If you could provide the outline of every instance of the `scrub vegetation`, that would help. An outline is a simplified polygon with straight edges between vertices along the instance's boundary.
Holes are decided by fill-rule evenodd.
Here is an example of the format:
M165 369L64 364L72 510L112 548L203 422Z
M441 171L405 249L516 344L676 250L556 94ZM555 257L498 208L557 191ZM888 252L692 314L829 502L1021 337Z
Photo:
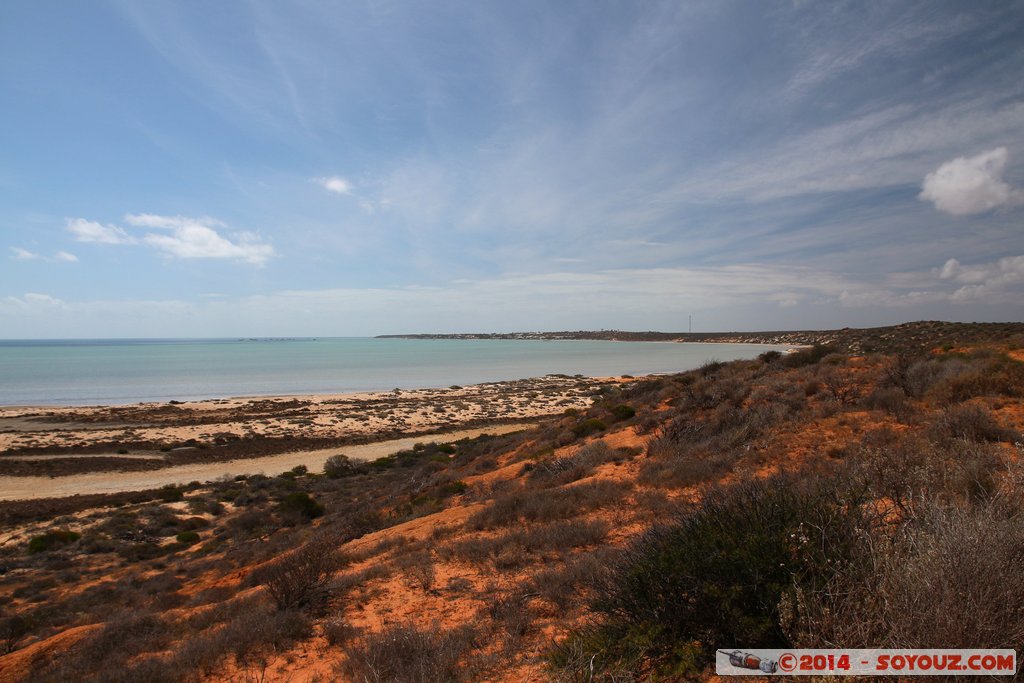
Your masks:
M839 343L730 363L711 363L683 374L624 380L594 389L586 408L572 409L521 432L444 444L426 442L371 463L332 457L323 473L296 468L275 476L255 475L112 497L1 504L6 541L0 548L0 589L6 597L0 619L0 679L16 681L257 681L262 680L455 681L547 679L561 681L663 681L705 677L718 647L991 647L1024 649L1024 586L1018 578L1024 551L1024 335L962 326L956 336L947 325L933 346L915 337L902 348L880 337L872 354Z

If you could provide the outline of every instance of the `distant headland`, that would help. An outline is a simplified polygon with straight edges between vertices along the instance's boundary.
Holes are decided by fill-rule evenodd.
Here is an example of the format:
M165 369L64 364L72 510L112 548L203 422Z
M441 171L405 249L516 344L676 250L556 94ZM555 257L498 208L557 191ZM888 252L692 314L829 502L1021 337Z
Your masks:
M802 346L821 345L855 353L878 352L951 344L955 346L962 339L997 341L1024 334L1024 322L992 323L966 323L939 321L915 321L892 326L825 330L734 332L707 332L703 333L613 330L537 332L425 334L406 334L380 335L376 338L496 340L596 340L642 342L719 343L754 343Z

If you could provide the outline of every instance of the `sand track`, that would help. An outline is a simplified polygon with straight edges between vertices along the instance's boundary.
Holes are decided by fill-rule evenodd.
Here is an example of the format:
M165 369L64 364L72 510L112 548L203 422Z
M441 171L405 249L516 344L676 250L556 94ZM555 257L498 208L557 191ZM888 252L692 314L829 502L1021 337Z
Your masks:
M194 481L207 482L222 477L243 474L277 474L303 464L313 472L322 471L324 463L331 455L344 454L357 460L371 460L411 448L418 442L450 442L486 434L496 435L527 429L533 425L520 423L484 427L438 434L407 437L365 444L311 451L288 452L271 456L175 466L153 471L127 472L96 472L63 477L0 477L0 501L23 500L71 496L79 494L113 493L157 488L170 484L182 484Z

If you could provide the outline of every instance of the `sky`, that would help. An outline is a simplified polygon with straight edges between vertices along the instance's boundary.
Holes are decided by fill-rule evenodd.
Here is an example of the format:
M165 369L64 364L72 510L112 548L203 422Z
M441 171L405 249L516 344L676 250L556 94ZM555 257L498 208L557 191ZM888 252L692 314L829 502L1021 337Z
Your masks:
M810 329L888 325L912 320L1021 321L1024 312L1024 3L904 2L463 1L219 2L17 0L0 4L0 338L355 336L394 333L611 329L685 331L691 316L694 331Z

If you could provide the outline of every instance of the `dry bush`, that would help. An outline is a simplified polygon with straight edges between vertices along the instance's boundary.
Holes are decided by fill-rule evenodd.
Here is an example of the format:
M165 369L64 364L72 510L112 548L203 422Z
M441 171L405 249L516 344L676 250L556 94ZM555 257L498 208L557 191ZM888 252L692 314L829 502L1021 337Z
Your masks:
M862 557L821 594L805 593L788 606L790 617L789 629L796 647L891 648L1013 648L1019 651L1024 645L1024 583L1020 579L1020 568L1024 562L1024 525L1020 510L997 503L971 507L956 507L928 504L891 536L875 534L868 539Z
M1012 442L1020 436L998 422L986 407L973 403L950 406L943 410L931 426L931 433L938 438L949 438L983 442Z
M7 614L0 619L0 654L6 654L15 650L18 642L21 638L30 633L32 629L32 625L29 619L20 614Z
M490 562L498 569L512 569L524 566L532 561L532 555L540 552L555 551L560 553L572 548L593 545L603 541L609 530L609 525L603 521L567 520L528 528L516 528L494 537L465 539L448 546L447 552L464 561L481 564Z
M466 659L477 645L478 635L472 626L466 626L446 631L435 627L422 629L412 624L395 624L378 633L367 634L362 638L342 646L347 658L336 668L336 674L344 680L359 681L363 683L436 683L450 681L471 681L475 679L474 667Z
M563 488L555 495L548 489L521 489L500 495L486 508L472 515L467 521L467 527L477 530L490 529L524 522L544 522L572 517L606 506L619 504L633 488L633 483L598 479Z
M530 590L551 603L563 612L582 599L585 587L597 584L603 575L615 561L620 551L609 548L602 548L591 552L581 554L567 560L563 566L545 568L534 574L529 581Z
M670 457L697 451L721 451L746 447L760 438L769 430L777 427L791 417L791 412L785 404L756 404L744 409L728 405L721 405L705 414L701 420L690 414L684 413L665 425L657 437L649 443L648 452L652 457Z
M942 403L955 403L982 396L1002 396L1019 397L1024 396L1024 364L999 354L980 352L973 353L969 363L960 365L955 372L946 372L929 390L929 396Z
M434 587L435 573L435 566L429 550L419 551L398 557L395 561L396 565L410 584L424 591L429 591Z
M340 646L353 642L363 633L363 629L351 625L345 620L343 616L339 615L325 621L323 625L323 635L331 646Z
M876 387L863 401L864 406L870 409L884 411L901 421L906 420L914 411L914 407L908 400L906 395L902 389L895 387Z
M338 540L325 534L311 540L302 546L255 569L249 576L250 583L263 585L280 610L314 605L326 597L328 583L334 572L341 568L342 559L337 552Z
M672 458L655 459L651 458L642 463L638 477L638 482L646 486L669 488L683 488L713 481L718 479L731 468L739 457L739 454L731 452L721 452L713 454L684 453Z
M573 482L590 475L597 466L617 458L619 454L602 441L594 441L582 447L572 455L539 461L530 466L529 475L531 482L535 482L542 486L557 486Z
M997 489L996 472L1001 460L996 449L988 444L952 438L938 444L913 435L905 436L893 435L888 443L877 445L867 443L855 452L855 460L864 473L875 496L890 502L906 514L924 501L938 499L949 501L977 501L987 499Z
M183 680L188 676L195 678L210 677L221 669L228 657L233 657L235 663L242 671L243 677L263 671L273 654L287 651L297 641L308 639L313 634L311 622L303 612L295 609L279 610L260 600L237 601L220 615L228 619L218 620L220 625L193 634L177 646L174 656L169 660L182 674Z
M483 611L498 630L502 631L504 649L508 652L514 651L531 629L536 616L530 604L530 595L519 590L504 594L496 594L488 601Z

